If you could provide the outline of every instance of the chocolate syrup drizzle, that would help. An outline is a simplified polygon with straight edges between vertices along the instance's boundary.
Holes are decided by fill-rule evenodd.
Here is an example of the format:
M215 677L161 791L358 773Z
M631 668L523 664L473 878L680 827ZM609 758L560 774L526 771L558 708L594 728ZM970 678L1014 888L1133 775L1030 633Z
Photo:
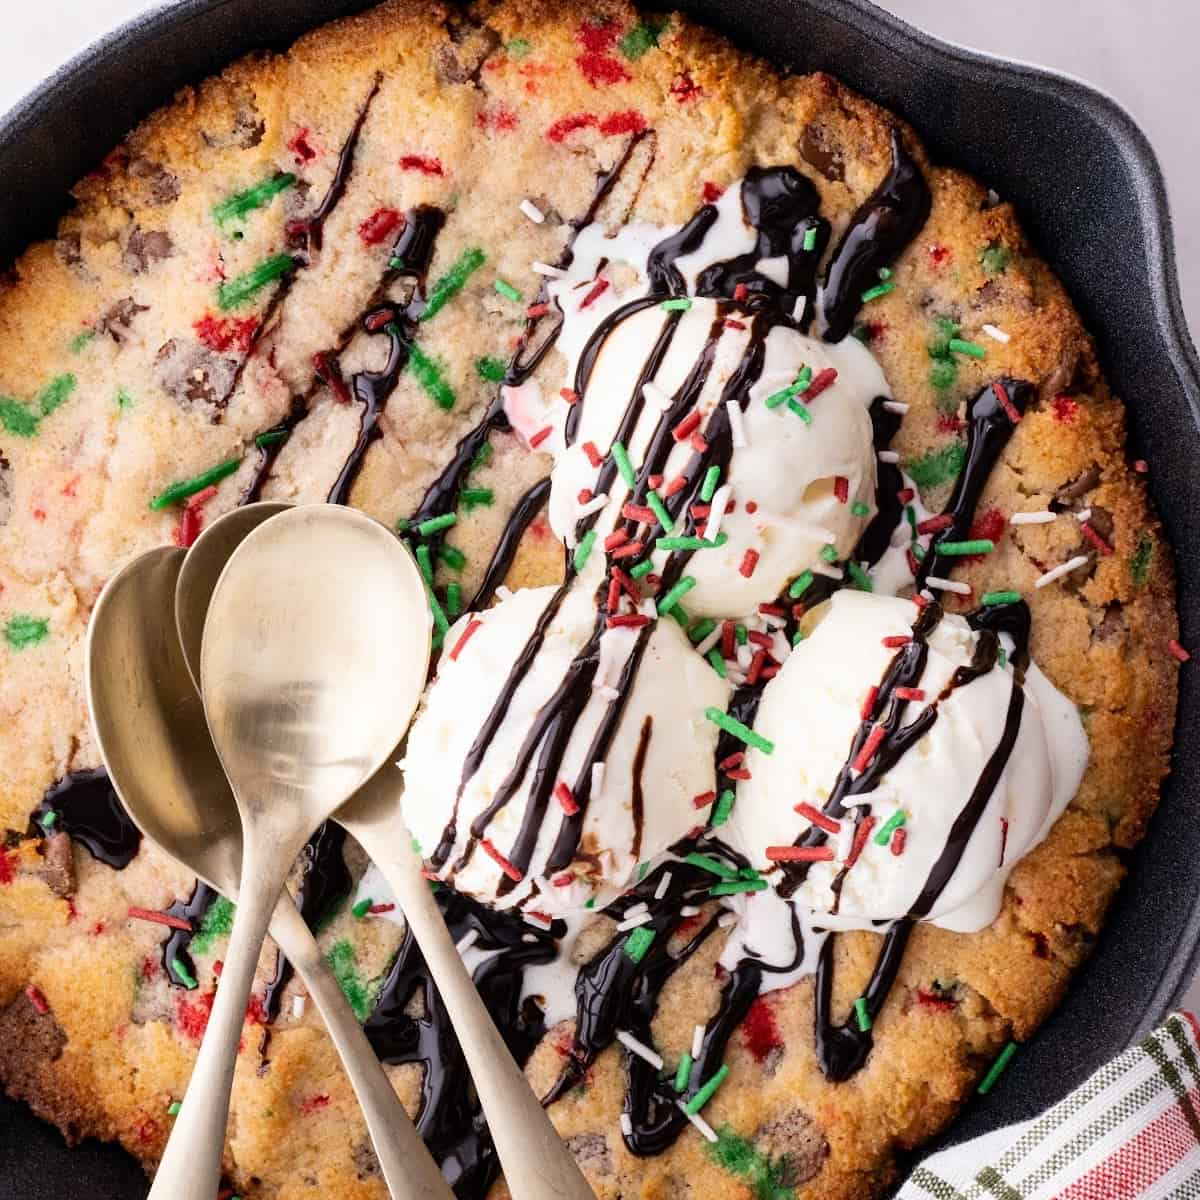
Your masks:
M55 813L54 829L68 834L73 840L86 848L93 858L115 870L122 870L136 857L142 836L123 808L104 768L69 773L51 786L32 815L32 821L40 829L49 828L45 821L51 812Z

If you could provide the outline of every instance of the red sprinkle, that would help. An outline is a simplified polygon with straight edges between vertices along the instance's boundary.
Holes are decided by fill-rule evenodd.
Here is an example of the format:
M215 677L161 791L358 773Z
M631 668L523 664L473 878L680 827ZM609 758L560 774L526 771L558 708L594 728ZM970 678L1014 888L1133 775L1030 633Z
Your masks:
M589 488L582 488L577 495L577 501L581 504L587 504L594 498L592 490Z
M620 599L620 584L615 578L610 579L609 586L605 608L607 612L614 613L619 609Z
M537 319L544 315L550 311L549 304L544 302L531 305L526 309L526 316L530 319Z
M723 657L727 659L732 659L736 653L735 646L735 626L733 621L726 619L722 624L721 648Z
M688 481L685 475L680 474L673 478L664 490L665 496L669 498L674 496L687 487Z
M1139 459L1132 462L1132 467L1135 472L1140 474L1144 474L1148 472L1148 463L1143 459Z
M950 256L952 252L948 247L938 244L934 244L929 247L928 251L933 264L936 266L942 266Z
M612 565L611 570L612 577L636 604L641 601L641 595L633 579L619 567Z
M395 910L397 906L393 903L384 903L382 904L376 904L369 907L368 913L372 915L381 915Z
M381 243L393 233L405 225L405 219L402 213L394 209L380 208L362 221L358 227L358 234L365 245L375 245Z
M43 1015L49 1013L49 1006L44 996L38 988L32 984L28 984L24 990L26 996L38 1014Z
M486 107L477 112L475 119L476 125L482 129L492 129L504 132L515 130L518 124L518 117L515 111L503 103L499 103L493 107Z
M1005 388L999 381L995 381L992 386L998 402L1012 423L1016 424L1020 421L1021 415L1011 401Z
M923 609L927 607L930 602L926 597L918 593L910 597L910 599L918 608Z
M1188 662L1191 656L1189 652L1175 639L1171 639L1167 644L1168 649L1175 658L1182 663Z
M845 861L844 866L847 871L856 863L864 848L871 831L875 825L877 819L873 816L867 816L860 822L856 828L850 852Z
M905 646L911 643L912 639L910 635L890 635L881 639L881 644L887 648L897 648Z
M257 317L237 318L219 318L209 313L192 324L198 339L209 348L223 354L233 349L246 353L251 349L259 323Z
M1074 419L1079 407L1077 401L1066 395L1057 395L1052 402L1055 419L1063 423L1068 423Z
M903 826L894 830L892 836L890 844L890 848L892 855L898 857L903 854L905 848L907 837L907 833Z
M702 455L708 452L708 443L700 433L696 432L691 435L690 444L697 453Z
M732 318L726 318L724 322L724 327L729 329L744 330L746 329L746 325L742 322Z
M912 488L906 487L897 492L897 500L902 505L908 504L914 499L915 493Z
M650 474L647 481L650 487L657 490L663 483L663 475L659 474Z
M812 824L830 833L837 834L840 830L840 823L819 810L814 806L806 802L802 802L794 806L794 811L803 816Z
M935 992L924 989L918 989L917 994L918 1000L921 1005L939 1011L951 1011L958 1006L958 1002L953 999L942 997Z
M1097 549L1101 555L1110 555L1114 552L1112 546L1087 522L1080 522L1080 530Z
M329 1105L330 1099L327 1094L319 1094L304 1099L299 1106L299 1111L301 1115L308 1115Z
M547 425L530 437L529 444L531 449L536 448L550 436L553 431L552 426Z
M384 308L370 314L364 321L364 328L369 332L376 332L384 328L390 323L394 322L396 318L395 310L390 308Z
M756 631L748 631L747 636L748 640L752 643L769 649L772 645L772 639L767 634Z
M625 503L621 510L622 516L629 520L646 524L653 524L657 522L657 517L652 508Z
M748 295L748 289L745 283L739 283L735 285L733 296L734 301L744 301Z
M726 772L727 778L734 780L748 780L752 778L752 774L748 769L742 768L736 768ZM761 668L759 678L769 678L767 672L769 667L765 666ZM769 665L772 665L769 660L767 660Z
M588 308L609 286L609 281L602 278L598 278L579 306L580 310Z
M402 170L412 170L430 176L444 176L445 172L442 164L438 158L412 154L408 154L401 157L398 164Z
M765 681L775 677L781 669L780 665L776 663L771 663L762 670L761 677Z
M698 99L704 90L696 84L689 71L685 70L674 78L669 89L671 95L681 104Z
M751 664L747 672L746 682L750 685L757 683L767 657L767 653L764 649L759 649L752 658Z
M716 798L716 792L711 790L697 795L693 798L693 804L694 808L699 809L705 808L713 802Z
M689 511L693 518L700 519L708 517L711 512L711 504L698 503L690 506Z
M754 514L757 510L758 506L756 501L750 500L745 501L745 511L749 514ZM727 508L727 511L732 511L732 508Z
M190 933L194 931L193 925L185 919L162 912L131 906L128 910L128 917L132 919L141 920L166 926Z
M310 130L306 127L298 130L287 143L287 147L294 155L297 163L301 165L308 163L318 156L318 151L311 146L308 140Z
M832 861L834 857L834 849L828 846L768 846L765 851L765 856L769 861L780 862L803 862Z
M579 399L578 393L572 388L564 387L560 389L560 395L569 405L573 405L577 403Z
M605 538L604 547L606 551L611 551L629 541L630 535L624 528L618 528Z
M216 495L218 490L215 485L211 485L192 495L186 502L187 508L201 508L212 498Z
M919 534L933 533L950 527L953 523L953 517L947 513L922 520L916 527Z
M610 551L610 556L615 559L621 559L640 555L644 549L644 544L640 541L631 541L626 544L622 545L615 549Z
M745 758L745 751L737 751L723 759L718 764L718 768L723 771L740 766Z
M739 572L743 577L748 578L753 576L759 557L759 552L752 548L748 548L745 552L739 568Z
M786 618L786 609L782 606L774 604L764 603L760 603L758 607L759 613L765 615Z
M835 477L834 486L834 494L838 502L844 504L848 502L849 492L849 479L841 475Z
M886 731L883 725L877 723L871 731L851 764L852 769L861 773L867 769L886 735Z
M672 435L675 441L680 442L687 440L700 424L701 416L698 409L694 409L673 428Z
M202 511L189 505L184 507L180 514L179 523L174 533L175 544L184 548L188 548L194 544L201 532L203 523Z
M11 884L15 878L16 870L16 858L0 845L0 885Z
M556 887L562 887L571 886L575 880L575 876L568 871L554 877L551 881L552 885Z
M782 1048L784 1044L774 1013L772 1004L766 997L760 996L752 1003L740 1028L748 1050L759 1064L764 1063L772 1052Z
M456 661L459 655L469 639L482 624L482 621L478 619L472 619L450 652L449 657L451 661Z
M628 80L632 77L620 61L612 53L620 33L620 26L613 18L604 17L583 22L576 30L575 36L582 49L575 61L580 71L592 86L610 85Z
M868 691L860 711L860 716L863 721L870 720L873 714L879 691L878 686L872 685Z
M894 694L897 698L902 700L919 702L925 700L925 693L923 689L907 687L895 687Z
M609 628L625 627L630 628L639 628L649 624L650 618L644 614L622 614L608 617L606 623Z
M493 844L490 839L484 838L479 841L480 847L495 861L505 875L515 882L520 882L523 878L523 873L506 858Z
M593 441L588 441L582 444L582 448L590 463L593 468L597 468L601 466L603 459Z
M819 372L812 380L809 386L804 393L804 402L809 402L826 390L836 381L838 374L836 368L828 367Z
M919 564L910 547L905 552L906 563L911 574L915 577L919 574Z
M564 781L560 780L556 785L554 791L555 796L566 815L573 816L580 812L580 807L576 801L570 788Z
M633 109L613 113L604 118L600 123L599 130L602 135L609 136L615 136L642 132L647 127L644 117Z
M702 201L706 204L715 204L724 194L725 188L711 181L706 181L702 187Z

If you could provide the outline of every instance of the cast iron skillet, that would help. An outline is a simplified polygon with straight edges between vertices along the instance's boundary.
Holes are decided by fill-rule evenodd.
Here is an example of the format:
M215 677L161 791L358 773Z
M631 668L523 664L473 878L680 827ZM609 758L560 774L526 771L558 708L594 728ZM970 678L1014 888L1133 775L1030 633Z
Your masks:
M678 0L678 7L786 68L827 70L914 123L936 160L964 167L1016 204L1031 238L1064 281L1097 341L1108 377L1129 405L1133 456L1149 460L1151 489L1176 553L1184 644L1200 641L1200 548L1188 519L1200 509L1200 472L1193 468L1200 442L1200 369L1180 309L1166 199L1159 167L1143 134L1116 103L1072 79L955 48L916 31L863 0L762 0L738 6L723 0ZM7 263L28 241L48 234L67 203L66 189L105 155L128 130L185 83L201 80L252 48L281 48L317 24L368 6L363 0L187 0L132 21L75 58L0 122L0 263ZM1129 861L1130 873L1102 939L1059 1010L1017 1058L988 1100L971 1103L946 1140L959 1140L1040 1111L1157 1021L1175 1002L1195 971L1200 940L1200 825L1193 817L1200 794L1200 762L1178 761L1148 835ZM20 1107L0 1099L0 1195L45 1200L87 1195L102 1200L131 1200L147 1190L141 1171L121 1150L89 1142L68 1153L59 1135ZM1200 700L1195 666L1183 672L1179 728L1194 726Z

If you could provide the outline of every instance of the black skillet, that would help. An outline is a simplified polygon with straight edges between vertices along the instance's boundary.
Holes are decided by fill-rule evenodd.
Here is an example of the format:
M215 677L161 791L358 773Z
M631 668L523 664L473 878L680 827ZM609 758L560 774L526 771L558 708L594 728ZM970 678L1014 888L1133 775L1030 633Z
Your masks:
M735 5L722 0L680 0L678 7L783 67L827 70L915 125L936 160L966 168L1015 204L1031 238L1068 287L1099 347L1108 378L1128 404L1133 455L1150 461L1150 487L1176 553L1184 644L1200 642L1200 540L1190 532L1190 514L1200 513L1200 473L1193 468L1200 445L1200 369L1180 308L1168 211L1160 169L1143 134L1116 103L1072 79L961 50L917 31L862 0L764 0ZM7 262L30 240L47 235L67 203L67 190L147 114L187 82L198 81L253 48L280 48L324 21L368 6L359 0L186 0L139 17L80 54L0 121L0 263ZM1192 762L1182 747L1149 834L1129 860L1130 873L1102 939L1059 1010L1018 1057L986 1101L972 1102L945 1141L955 1141L1037 1113L1156 1022L1176 1002L1196 970L1200 930L1200 764ZM90 1142L68 1152L59 1134L0 1096L0 1200L133 1200L147 1191L141 1171L122 1151ZM1200 678L1193 667L1183 670L1179 730L1192 727L1200 702Z

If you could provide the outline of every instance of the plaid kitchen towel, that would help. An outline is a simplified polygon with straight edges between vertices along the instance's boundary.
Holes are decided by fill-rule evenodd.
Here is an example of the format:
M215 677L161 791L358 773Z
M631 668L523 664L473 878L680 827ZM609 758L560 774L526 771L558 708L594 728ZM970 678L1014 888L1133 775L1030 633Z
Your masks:
M1176 1013L1147 1038L1098 1070L1080 1087L1036 1119L991 1133L932 1156L913 1171L896 1200L1119 1200L1200 1199L1200 1027L1190 1013Z

